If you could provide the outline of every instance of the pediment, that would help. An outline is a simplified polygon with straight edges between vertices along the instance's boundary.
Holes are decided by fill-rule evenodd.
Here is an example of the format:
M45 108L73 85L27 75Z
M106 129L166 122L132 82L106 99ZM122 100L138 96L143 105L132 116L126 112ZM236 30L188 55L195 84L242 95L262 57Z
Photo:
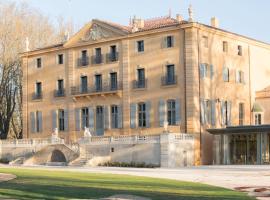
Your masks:
M70 46L78 44L87 42L88 43L93 43L111 38L123 36L127 34L128 33L124 31L117 27L108 24L98 20L93 20L93 21L86 25L78 32L71 38L68 40L64 46Z

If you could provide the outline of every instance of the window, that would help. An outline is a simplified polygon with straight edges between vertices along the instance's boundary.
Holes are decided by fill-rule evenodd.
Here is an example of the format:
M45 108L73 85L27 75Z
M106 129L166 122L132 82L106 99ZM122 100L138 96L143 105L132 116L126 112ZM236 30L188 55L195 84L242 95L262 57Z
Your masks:
M209 70L209 65L205 63L201 64L200 65L200 77L202 78L204 78L208 77L209 73L210 75Z
M110 89L113 90L117 90L117 73L116 72L112 72L111 74L110 72Z
M227 41L223 41L223 52L228 52L228 42Z
M176 125L176 111L175 100L168 100L167 103L167 115L168 125Z
M114 105L112 105L111 108L111 127L114 128L118 128L118 106Z
M173 47L174 46L173 41L174 43L173 38L173 36L167 36L166 39L166 47L169 48Z
M41 58L37 58L36 62L37 66L37 68L41 68L42 66L42 59Z
M144 52L144 42L142 39L141 41L137 41L137 51L140 52Z
M240 70L236 70L236 83L244 83L245 82L244 77L244 72Z
M82 108L81 113L81 117L82 121L81 119L82 123L81 125L83 130L84 128L85 130L85 127L89 128L89 112L88 108Z
M100 91L102 91L102 75L98 74L96 75L95 76L95 88L97 92Z
M223 81L225 82L229 82L229 77L230 79L229 74L229 68L225 67L223 69Z
M137 69L137 87L140 88L144 88L145 86L145 69L141 68L139 69Z
M81 91L82 93L86 93L88 90L88 83L87 76L82 76L81 79Z
M112 45L111 47L110 45L110 61L113 61L111 62L116 61L117 61L117 54L116 49L116 45Z
M95 51L95 64L99 64L102 63L102 57L101 48L96 48Z
M64 90L64 80L63 79L59 79L57 82L58 87L58 91L61 92L65 91Z
M85 50L81 51L80 67L81 66L87 66L89 64L88 61L87 50Z
M142 128L142 127L146 127L146 104L144 103L139 103L138 106L138 126Z
M64 113L65 114L63 109L59 109L58 112L58 117L59 131L64 131L65 129L64 123L65 119Z
M36 85L36 96L41 96L42 94L42 83L41 82L37 82Z
M208 48L208 37L207 36L203 36L203 47Z
M58 57L58 63L59 65L64 63L63 54L59 54Z
M205 109L206 119L207 123L210 123L211 121L211 101L210 100L206 100L205 103Z
M239 103L239 125L244 125L244 103Z
M242 56L242 46L238 45L238 55L241 56Z
M262 123L262 117L260 116L263 116L259 113L256 113L255 116L255 125L261 125Z
M41 124L41 120L40 122L41 118L40 120L41 112L40 111L36 111L35 115L37 116L35 116L36 120L36 132L41 132L41 127L42 129Z
M166 85L173 84L175 84L175 72L174 65L167 65L166 68L166 78L165 82L166 80Z
M224 119L225 125L229 125L229 113L230 115L229 111L230 113L229 109L229 105L228 101L225 101L224 104L224 117L223 115Z

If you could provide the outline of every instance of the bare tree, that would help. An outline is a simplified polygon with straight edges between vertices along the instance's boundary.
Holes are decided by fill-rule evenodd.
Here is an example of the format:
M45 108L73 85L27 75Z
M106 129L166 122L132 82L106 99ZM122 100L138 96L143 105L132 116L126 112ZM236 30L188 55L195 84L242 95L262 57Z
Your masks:
M22 72L19 54L25 50L25 39L29 37L30 47L32 49L41 48L41 47L61 42L66 30L73 31L73 26L72 22L66 22L60 17L55 26L50 22L49 18L41 14L36 10L30 7L25 3L5 3L0 0L0 139L5 139L9 137L16 138L22 138Z

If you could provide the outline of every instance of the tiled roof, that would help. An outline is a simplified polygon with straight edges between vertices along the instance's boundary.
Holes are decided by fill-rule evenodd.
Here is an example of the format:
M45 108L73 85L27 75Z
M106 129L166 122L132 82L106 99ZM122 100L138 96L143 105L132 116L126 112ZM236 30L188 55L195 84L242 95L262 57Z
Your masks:
M138 31L144 31L161 28L165 27L172 26L180 24L177 20L169 16L163 16L165 17L161 17L149 19L144 20L144 27L139 29ZM126 32L132 33L132 26L131 24L127 26L121 25L116 23L100 20L98 20L102 22L110 25L120 29ZM181 23L185 23L185 21L184 21Z

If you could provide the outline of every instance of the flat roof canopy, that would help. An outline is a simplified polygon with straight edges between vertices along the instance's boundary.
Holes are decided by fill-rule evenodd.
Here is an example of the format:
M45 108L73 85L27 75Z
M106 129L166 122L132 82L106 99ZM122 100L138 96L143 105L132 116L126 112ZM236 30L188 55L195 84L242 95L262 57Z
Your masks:
M209 129L206 130L211 134L215 135L226 134L241 134L258 133L270 133L270 125L268 124L264 125L257 125L239 126L229 126L225 128Z

